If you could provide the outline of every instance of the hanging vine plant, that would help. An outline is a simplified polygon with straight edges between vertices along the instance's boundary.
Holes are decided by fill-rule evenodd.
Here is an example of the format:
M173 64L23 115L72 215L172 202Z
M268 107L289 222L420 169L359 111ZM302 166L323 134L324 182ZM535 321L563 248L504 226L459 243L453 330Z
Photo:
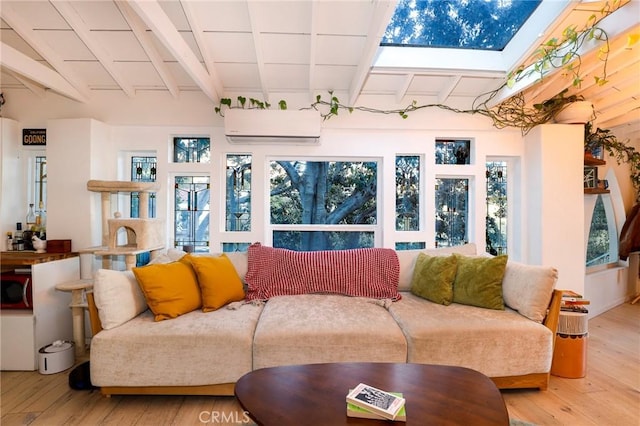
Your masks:
M318 110L325 121L338 114L342 110L350 112L357 111L385 114L398 115L405 120L414 111L429 108L438 108L458 113L469 114L478 114L490 118L497 129L509 127L520 128L524 135L536 126L548 122L571 103L584 99L574 95L566 96L568 91L564 90L546 101L528 107L523 94L519 93L501 102L496 106L490 106L495 98L506 88L511 88L524 79L535 77L540 81L554 69L562 71L571 81L572 87L579 87L584 79L581 73L582 59L580 52L587 42L600 42L601 46L598 51L598 58L602 63L600 73L594 77L596 84L603 85L607 83L607 63L609 56L609 36L599 23L622 6L621 0L615 0L605 4L598 14L591 14L582 27L572 26L565 28L561 38L552 38L542 45L521 65L509 73L504 83L496 89L478 96L474 101L470 109L456 109L440 103L426 104L419 104L415 101L403 108L386 110L362 106L352 106L341 103L331 90L327 100L321 95L317 95L315 101L305 108ZM271 107L270 103L251 98L247 101L245 97L239 96L234 104L230 98L223 98L214 111L219 115L224 116L224 107L231 108L267 109ZM278 102L278 109L287 109L286 101L282 100Z

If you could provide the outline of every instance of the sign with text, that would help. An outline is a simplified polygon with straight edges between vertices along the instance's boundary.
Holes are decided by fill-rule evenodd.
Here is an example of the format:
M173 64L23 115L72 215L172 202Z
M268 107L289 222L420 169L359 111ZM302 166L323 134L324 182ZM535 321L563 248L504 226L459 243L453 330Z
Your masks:
M46 146L46 129L23 129L23 138L22 145L31 146Z

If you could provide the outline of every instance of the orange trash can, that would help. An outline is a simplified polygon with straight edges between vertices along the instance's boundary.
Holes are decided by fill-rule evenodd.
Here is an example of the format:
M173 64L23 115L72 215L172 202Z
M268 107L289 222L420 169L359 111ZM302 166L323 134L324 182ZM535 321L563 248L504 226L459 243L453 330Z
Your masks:
M561 377L568 378L580 378L585 377L587 364L588 321L588 317L587 312L561 311L560 314L551 369L551 374Z
M566 378L581 378L586 376L587 362L587 348L588 334L580 335L569 335L560 333L556 335L556 339L551 371L553 375Z

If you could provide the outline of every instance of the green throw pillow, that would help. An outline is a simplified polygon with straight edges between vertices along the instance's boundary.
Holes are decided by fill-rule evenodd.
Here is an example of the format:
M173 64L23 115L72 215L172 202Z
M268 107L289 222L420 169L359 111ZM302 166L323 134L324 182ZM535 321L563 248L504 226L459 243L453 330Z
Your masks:
M418 296L439 304L448 305L453 301L453 283L456 276L457 260L455 256L429 256L421 252L417 258L411 285L411 292Z
M493 257L470 257L454 254L457 258L458 264L457 271L453 287L453 302L461 304L469 305L498 310L504 310L504 304L502 292L502 281L505 271L508 257L504 255Z

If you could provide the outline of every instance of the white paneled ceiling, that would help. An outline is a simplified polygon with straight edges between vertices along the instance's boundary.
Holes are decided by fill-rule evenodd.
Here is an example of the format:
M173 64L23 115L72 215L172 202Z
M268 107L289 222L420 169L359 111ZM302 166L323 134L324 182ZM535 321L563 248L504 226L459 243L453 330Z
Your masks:
M480 51L466 52L461 61L444 49L427 49L421 52L421 66L408 67L381 50L379 41L395 8L395 0L209 0L191 0L11 1L0 2L0 89L26 88L39 97L46 89L79 102L86 102L96 90L121 91L133 99L142 90L163 90L178 98L181 91L201 91L217 105L220 98L243 94L277 102L272 96L290 93L306 95L310 100L329 91L345 92L342 102L357 105L361 95L389 95L389 103L409 104L415 97L456 107L467 105L477 96L501 85L509 68L496 54L488 62ZM637 0L631 0L611 17L622 22L611 41L608 84L601 87L586 81L582 87L569 89L595 102L599 126L611 128L620 136L640 140L640 46L627 44L629 33L640 33L640 14ZM522 34L518 41L535 39L516 53L523 58L543 41L556 34L573 21L580 25L603 5L602 1L545 0L554 2L557 11L540 34ZM569 85L557 74L525 90L528 100L535 102L549 98ZM596 52L584 57L583 70L597 67Z

